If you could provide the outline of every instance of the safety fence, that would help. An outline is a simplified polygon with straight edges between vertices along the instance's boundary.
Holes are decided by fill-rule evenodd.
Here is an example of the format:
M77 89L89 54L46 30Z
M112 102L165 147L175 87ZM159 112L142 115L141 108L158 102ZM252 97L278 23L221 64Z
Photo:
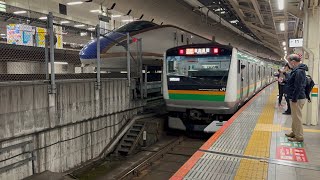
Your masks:
M55 93L55 81L62 79L96 79L96 85L99 89L101 78L127 78L131 83L130 79L137 79L137 87L142 87L143 80L142 69L141 39L131 38L128 33L118 32L102 28L98 25L94 26L69 20L54 16L52 13L44 14L28 10L27 11L6 4L6 12L0 12L0 78L0 82L9 81L26 81L43 80L51 85L50 93Z

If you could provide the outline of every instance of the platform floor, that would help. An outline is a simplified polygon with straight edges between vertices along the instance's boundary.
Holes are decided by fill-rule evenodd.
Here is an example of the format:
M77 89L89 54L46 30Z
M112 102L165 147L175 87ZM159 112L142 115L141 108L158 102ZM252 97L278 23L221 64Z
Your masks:
M221 180L234 179L246 179L291 180L320 180L320 126L304 126L304 133L305 143L292 143L288 141L284 134L290 131L291 125L291 116L281 114L286 108L276 106L278 92L277 87L274 83L266 88L253 98L244 106L217 132L171 177L172 180L183 179L189 180L190 179L217 179Z

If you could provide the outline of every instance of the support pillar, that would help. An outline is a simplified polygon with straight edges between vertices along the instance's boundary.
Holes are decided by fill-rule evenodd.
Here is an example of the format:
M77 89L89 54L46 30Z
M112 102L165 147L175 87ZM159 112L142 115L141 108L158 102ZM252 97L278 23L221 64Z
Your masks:
M317 125L319 118L319 75L319 59L320 37L319 38L320 30L320 10L319 6L314 9L309 8L305 7L304 28L303 34L304 44L304 48L308 52L304 59L304 63L308 64L309 70L309 75L311 75L316 85L313 89L311 94L311 98L312 102L310 103L307 102L304 108L306 108L305 112L303 115L303 123L307 125Z

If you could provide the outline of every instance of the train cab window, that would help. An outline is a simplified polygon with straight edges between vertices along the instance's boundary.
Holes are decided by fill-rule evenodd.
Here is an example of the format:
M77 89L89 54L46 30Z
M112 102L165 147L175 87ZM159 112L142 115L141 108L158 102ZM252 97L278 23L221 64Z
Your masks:
M240 74L241 67L240 60L238 60L238 74Z
M227 83L230 65L231 59L230 55L222 56L206 56L200 55L202 56L167 56L167 67L168 77L179 77L182 79L180 83L197 82L203 86L204 88L209 86L216 85L226 85Z
M260 80L261 74L261 69L259 65L258 70L258 76Z
M187 38L186 41L187 41L187 45L189 45L189 38Z

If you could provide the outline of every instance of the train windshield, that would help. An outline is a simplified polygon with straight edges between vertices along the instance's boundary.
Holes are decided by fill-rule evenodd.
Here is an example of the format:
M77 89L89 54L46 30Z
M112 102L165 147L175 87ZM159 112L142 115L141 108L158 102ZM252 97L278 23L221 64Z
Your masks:
M131 32L138 31L148 28L156 26L157 25L151 22L145 21L136 21L131 23L130 23L123 26L116 30L116 32L124 33L127 32Z
M190 79L195 79L200 80L197 82L203 82L206 84L222 85L226 85L228 77L229 70L231 59L230 54L225 56L167 56L167 72L168 76L175 77L179 76L180 77L184 77Z

